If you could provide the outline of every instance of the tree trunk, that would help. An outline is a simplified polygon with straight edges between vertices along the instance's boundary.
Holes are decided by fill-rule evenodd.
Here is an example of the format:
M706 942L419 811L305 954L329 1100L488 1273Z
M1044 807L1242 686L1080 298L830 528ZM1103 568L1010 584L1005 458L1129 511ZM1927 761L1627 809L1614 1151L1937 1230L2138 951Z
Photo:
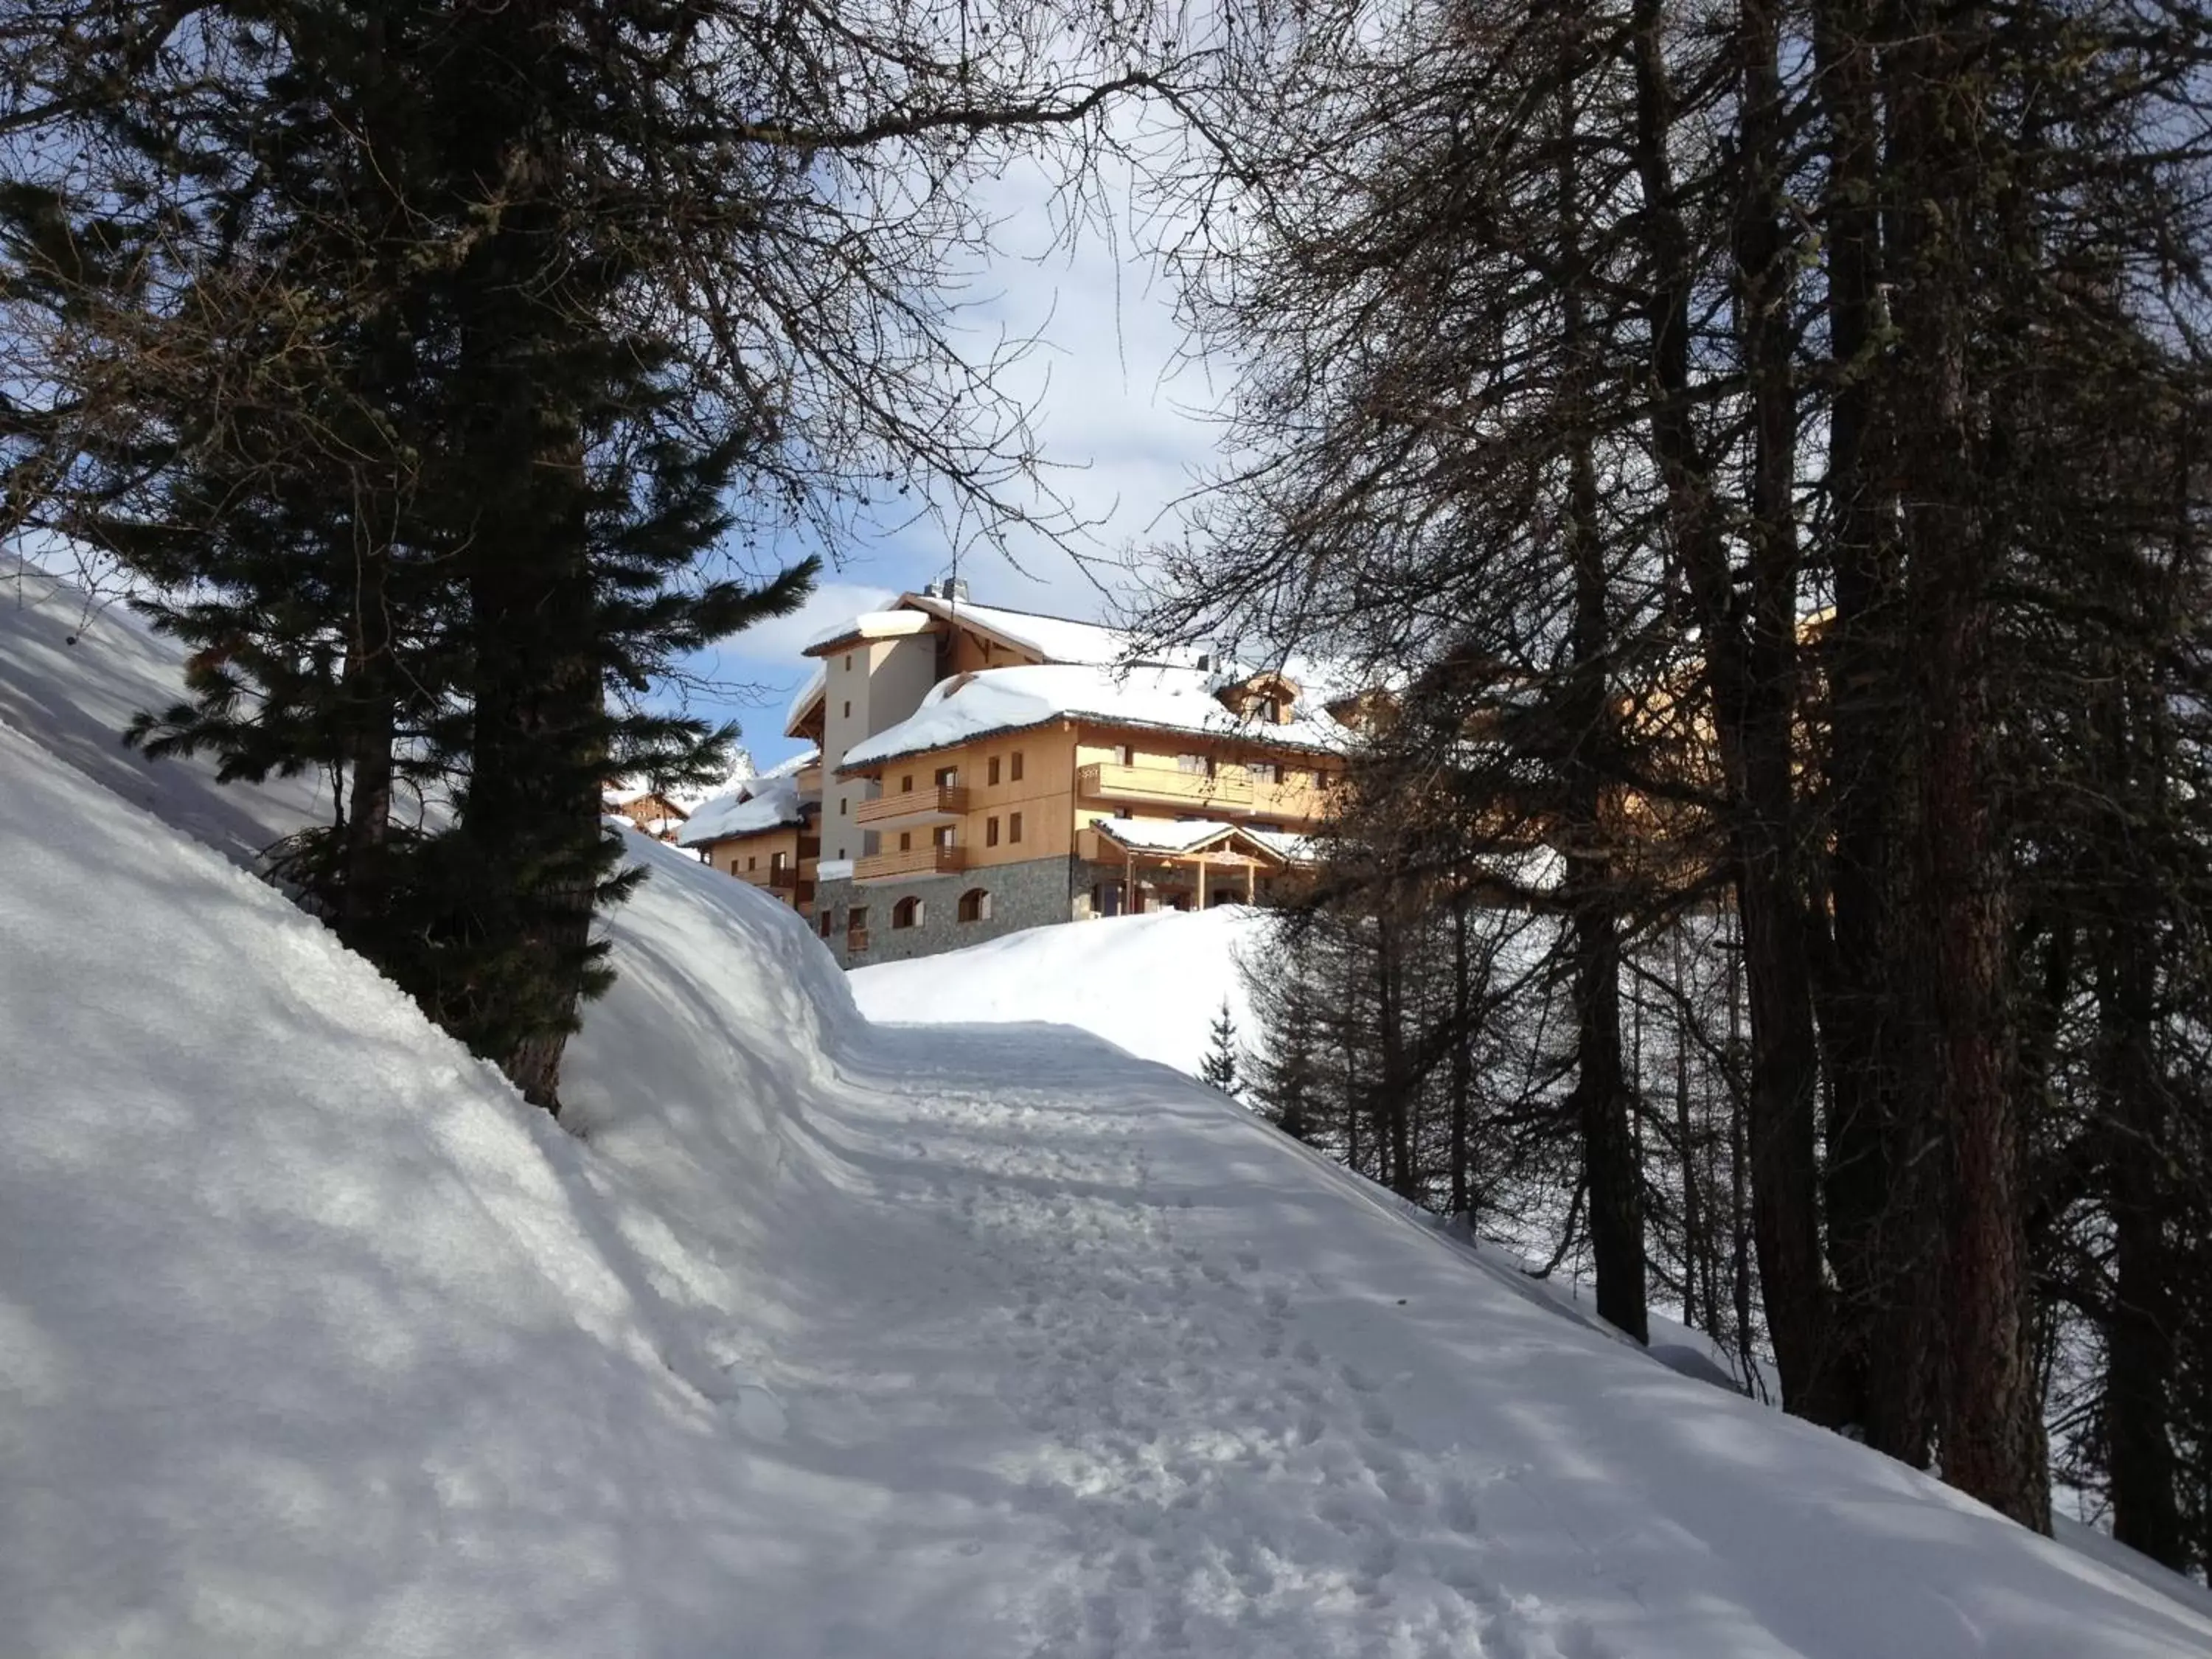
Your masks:
M1976 231L1987 220L1988 160L1981 152L1988 22L1979 9L1950 10L1917 0L1904 15L1894 64L1892 156L1900 200L1896 242L1899 384L1902 522L1917 669L1921 921L1948 1182L1943 1205L1941 1433L1945 1480L2039 1531L2051 1530L2048 1471L2023 1218L2025 1133L2014 1090L2007 969L2008 906L2002 857L1991 810L1992 580L2004 556L2000 465L1986 459L1977 430L1977 392L1967 353L1981 285Z
M2100 988L2100 1019L2109 1131L2114 1284L2108 1326L2105 1413L2114 1538L2180 1571L2187 1567L2187 1547L2178 1503L2170 1389L2175 1360L2163 1166L2169 1155L2166 1102L2152 1044L2156 941L2138 915L2123 910L2107 931L2108 957Z
M1754 259L1740 323L1756 402L1752 615L1742 615L1717 506L1712 462L1695 433L1689 337L1695 275L1668 149L1674 113L1658 0L1637 0L1632 40L1638 88L1635 144L1651 273L1652 441L1668 497L1668 532L1699 622L1734 852L1750 1015L1752 1069L1748 1132L1753 1236L1784 1404L1790 1412L1830 1425L1844 1420L1820 1246L1814 1111L1818 1076L1806 931L1794 845L1795 536L1788 504L1794 441L1788 405L1786 340L1778 357L1779 254L1772 243L1772 108L1776 21L1764 7L1747 4L1742 15L1750 180L1739 227L1739 261Z
M1450 1062L1449 1075L1449 1212L1453 1217L1467 1217L1472 1228L1468 1153L1474 1018L1468 938L1468 898L1464 890L1455 895L1451 919L1453 945L1453 997Z

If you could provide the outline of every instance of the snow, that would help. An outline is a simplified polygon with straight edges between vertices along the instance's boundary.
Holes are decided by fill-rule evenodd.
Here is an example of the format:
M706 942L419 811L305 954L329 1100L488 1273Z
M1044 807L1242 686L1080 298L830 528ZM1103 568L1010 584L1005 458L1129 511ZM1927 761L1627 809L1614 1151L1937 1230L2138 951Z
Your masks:
M1282 725L1239 718L1214 696L1220 681L1203 671L1170 667L1107 668L1080 665L1048 665L994 669L951 678L933 687L914 714L847 750L842 765L844 769L969 742L988 734L1026 729L1070 717L1118 726L1242 738L1273 746L1328 752L1340 750L1346 734L1327 719L1304 715Z
M1269 922L1264 911L1226 904L1204 911L1148 913L1029 929L933 957L855 968L848 976L860 1006L872 1021L927 1024L1054 1023L1079 1028L1133 1054L1194 1075L1211 1042L1211 1028L1225 999L1242 1042L1251 1042L1258 1032L1237 960L1262 943ZM1115 821L1118 830L1139 821Z
M1289 831L1247 828L1243 832L1289 863L1303 863L1315 860L1319 855L1319 844L1314 836Z
M252 864L270 843L312 820L328 817L329 799L322 780L312 775L215 789L203 769L148 760L118 737L137 712L167 707L183 697L179 646L156 635L119 601L95 607L81 592L4 555L0 555L0 722L36 733L42 746L104 788L241 864Z
M0 1073L10 1085L0 1206L0 1589L11 1654L650 1656L653 1659L1100 1659L1522 1656L1528 1659L2152 1659L2212 1651L2212 1613L2163 1575L2039 1540L1902 1466L1665 1368L1177 1073L1058 1026L872 1027L803 921L765 896L638 836L628 847L652 877L610 925L619 979L571 1048L568 1135L425 1023L395 991L233 860L317 805L314 790L216 791L196 765L145 766L95 734L159 678L161 646L112 617L70 648L38 606L0 620ZM1051 929L1110 952L1115 922ZM1142 967L1106 957L1093 991Z
M1109 665L1125 662L1137 656L1137 641L1130 633L1108 625L927 596L906 595L902 603L937 617L969 622L1033 653L1048 664ZM1195 667L1200 653L1194 647L1176 647L1149 653L1146 659L1176 666Z
M927 632L934 624L933 617L918 611L891 610L864 612L815 634L804 648L804 653L811 654L848 640L902 637Z
M820 749L809 747L787 757L766 771L757 775L762 780L772 780L796 775L820 763Z
M826 659L816 660L787 707L783 729L787 736L798 736L793 729L825 693L828 666Z
M1095 826L1100 832L1131 848L1171 852L1184 852L1229 832L1235 827L1226 822L1204 819L1109 819L1098 821Z
M817 757L810 751L750 781L735 794L719 797L702 805L678 830L678 843L687 848L802 823L805 817L797 774Z

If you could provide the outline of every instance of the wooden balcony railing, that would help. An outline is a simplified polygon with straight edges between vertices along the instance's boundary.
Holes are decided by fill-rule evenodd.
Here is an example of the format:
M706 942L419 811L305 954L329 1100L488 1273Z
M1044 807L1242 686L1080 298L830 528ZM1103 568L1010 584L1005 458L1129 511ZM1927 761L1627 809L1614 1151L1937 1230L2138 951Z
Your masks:
M1191 809L1194 816L1205 816L1212 810L1225 808L1249 811L1253 800L1253 786L1242 772L1218 775L1097 763L1078 769L1078 789L1085 798L1096 800L1140 802Z
M968 791L961 786L932 786L907 792L887 793L857 805L853 816L860 823L873 825L896 821L957 817L968 811Z
M891 851L859 859L854 862L854 879L860 883L927 875L958 872L966 867L965 848L932 845L902 851Z
M787 865L772 868L767 874L766 884L773 890L787 890L795 888L798 879L798 872L795 867Z

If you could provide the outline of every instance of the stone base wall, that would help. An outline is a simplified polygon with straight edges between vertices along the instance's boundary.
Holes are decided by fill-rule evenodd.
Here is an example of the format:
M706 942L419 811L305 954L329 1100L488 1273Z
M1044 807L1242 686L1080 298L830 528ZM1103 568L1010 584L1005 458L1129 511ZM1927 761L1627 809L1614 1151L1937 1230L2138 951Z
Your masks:
M1072 857L1060 856L988 867L970 872L860 885L847 878L819 882L814 904L817 929L825 915L830 922L824 941L841 966L850 968L930 956L982 942L1015 931L1074 920L1074 886L1080 870L1087 898L1089 875ZM963 924L958 919L961 896L977 887L991 895L989 918ZM855 903L867 908L868 949L848 954L849 911ZM893 908L909 896L921 900L921 921L915 927L894 928Z

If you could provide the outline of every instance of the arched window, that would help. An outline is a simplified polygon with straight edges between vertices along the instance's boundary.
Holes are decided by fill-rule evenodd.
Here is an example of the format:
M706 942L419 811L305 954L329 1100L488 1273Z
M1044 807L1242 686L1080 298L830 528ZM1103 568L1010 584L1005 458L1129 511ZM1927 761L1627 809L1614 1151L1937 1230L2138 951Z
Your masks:
M969 890L962 894L958 902L958 920L962 924L989 921L991 915L991 896L987 890L978 888Z
M895 930L920 927L922 923L924 912L922 899L909 896L896 902L892 908L891 924Z

